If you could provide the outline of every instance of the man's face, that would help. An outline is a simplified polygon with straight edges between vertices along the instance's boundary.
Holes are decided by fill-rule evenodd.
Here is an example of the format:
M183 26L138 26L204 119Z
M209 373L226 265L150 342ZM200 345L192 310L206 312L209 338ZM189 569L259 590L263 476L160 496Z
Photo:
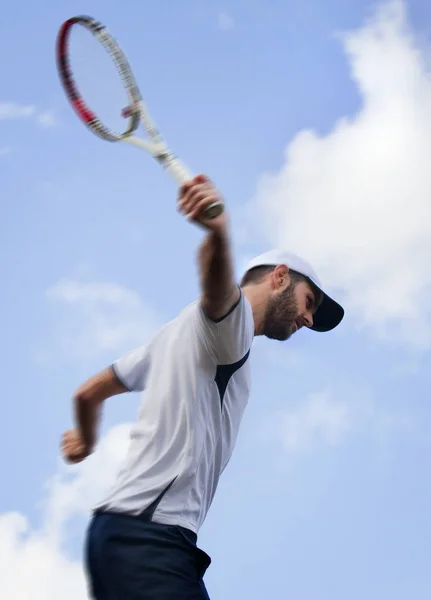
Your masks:
M303 326L310 327L313 325L313 315L316 309L316 298L311 287L307 282L303 281L296 283L289 278L287 286L282 285L276 290L273 293L268 304L264 321L264 334L267 338L283 341L288 339Z

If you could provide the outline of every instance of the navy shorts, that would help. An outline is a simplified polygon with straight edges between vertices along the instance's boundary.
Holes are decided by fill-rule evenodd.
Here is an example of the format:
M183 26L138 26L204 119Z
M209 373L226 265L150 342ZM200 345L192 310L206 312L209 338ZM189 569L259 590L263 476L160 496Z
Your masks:
M145 516L137 517L113 513L94 513L87 532L85 565L89 587L90 597L96 600L210 600L203 581L203 576L211 561L210 557L196 546L197 535L190 530L177 526L165 525L151 522Z

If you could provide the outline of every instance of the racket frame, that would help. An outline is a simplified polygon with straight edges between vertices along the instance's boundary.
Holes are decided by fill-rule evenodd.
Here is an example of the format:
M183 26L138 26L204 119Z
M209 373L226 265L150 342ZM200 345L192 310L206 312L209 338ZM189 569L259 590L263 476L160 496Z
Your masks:
M178 157L171 152L151 116L142 96L127 58L118 43L102 23L91 17L83 15L67 19L60 28L57 36L56 49L56 56L57 68L61 82L67 97L75 112L80 119L93 133L102 139L112 142L125 142L146 151L152 155L166 171L180 186L194 177L192 175ZM71 30L75 25L81 25L91 33L103 46L112 60L121 79L129 100L129 105L123 114L127 120L127 125L123 133L114 132L103 124L98 117L86 104L75 82L70 64L68 52L68 46ZM204 216L207 220L217 217L225 210L222 201L217 201L206 208ZM141 123L148 137L147 140L133 135Z

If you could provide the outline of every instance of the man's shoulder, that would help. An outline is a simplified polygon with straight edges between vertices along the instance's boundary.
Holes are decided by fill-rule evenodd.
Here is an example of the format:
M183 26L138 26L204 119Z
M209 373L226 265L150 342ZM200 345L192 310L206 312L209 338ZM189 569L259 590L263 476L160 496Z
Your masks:
M224 336L229 335L235 337L236 333L241 337L246 336L250 340L249 347L254 336L254 321L252 308L248 299L239 286L239 295L235 302L229 309L226 314L217 319L212 319L207 315L201 302L201 298L197 298L183 307L177 315L165 323L156 333L154 337L154 341L170 337L179 333L182 336L190 335L194 336L204 332L211 336Z

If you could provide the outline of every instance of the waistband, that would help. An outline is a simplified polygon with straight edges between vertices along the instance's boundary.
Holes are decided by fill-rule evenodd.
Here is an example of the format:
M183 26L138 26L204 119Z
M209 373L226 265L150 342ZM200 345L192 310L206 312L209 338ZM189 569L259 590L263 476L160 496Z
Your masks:
M194 531L179 525L167 525L153 520L153 512L150 507L137 515L134 515L129 513L110 510L98 508L93 511L93 516L102 515L109 515L125 517L156 526L162 528L166 528L175 527L185 535L193 544L197 544L197 535Z

